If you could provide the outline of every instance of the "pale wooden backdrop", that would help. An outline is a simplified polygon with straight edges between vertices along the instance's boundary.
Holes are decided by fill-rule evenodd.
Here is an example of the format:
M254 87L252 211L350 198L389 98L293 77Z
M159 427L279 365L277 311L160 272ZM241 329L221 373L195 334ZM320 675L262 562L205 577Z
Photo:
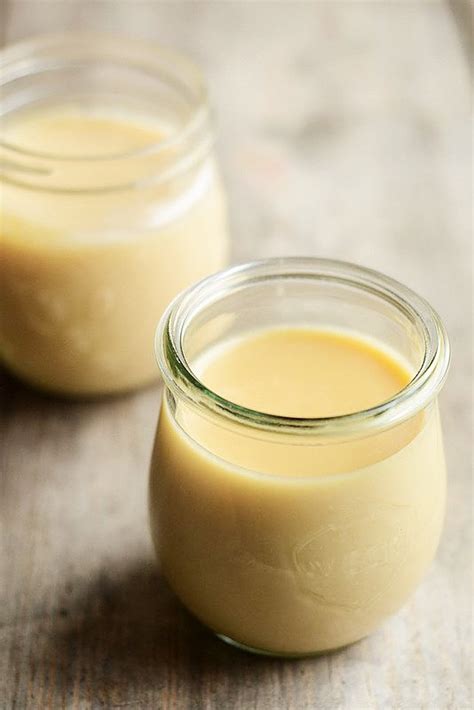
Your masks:
M162 41L188 52L205 67L219 119L220 155L229 192L235 261L266 255L302 253L344 258L383 270L424 294L441 312L453 341L453 366L442 400L450 481L446 525L439 553L424 583L407 606L372 637L339 653L313 660L289 662L256 658L225 647L185 614L155 572L146 523L145 493L148 461L160 396L159 388L102 403L67 404L40 396L5 377L2 424L0 619L0 708L155 708L172 709L465 710L472 705L472 681L469 658L472 639L470 570L472 566L470 469L471 413L471 277L470 46L469 4L432 2L196 2L0 0L2 40L7 42L45 31L85 28L123 33Z

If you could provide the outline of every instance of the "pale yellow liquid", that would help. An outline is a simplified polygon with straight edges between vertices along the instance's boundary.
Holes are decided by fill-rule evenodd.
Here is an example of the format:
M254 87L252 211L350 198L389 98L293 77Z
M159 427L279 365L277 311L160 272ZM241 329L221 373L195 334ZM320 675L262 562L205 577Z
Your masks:
M227 231L224 196L213 160L209 159L188 173L159 184L146 183L151 174L158 174L169 153L112 160L110 156L139 151L169 138L171 129L141 115L124 115L99 106L92 109L70 104L28 110L13 116L2 125L2 138L27 150L83 160L35 161L53 171L38 179L43 189L24 188L11 182L28 174L9 170L0 186L1 279L0 284L0 355L6 366L19 376L42 388L65 394L90 395L120 391L144 385L157 377L152 345L155 326L168 302L184 287L223 266L227 257ZM122 189L86 191L91 188L126 186ZM58 186L75 187L75 192L57 192ZM26 166L31 160L19 158Z
M165 575L188 608L215 631L249 647L279 654L307 654L335 648L363 637L403 604L422 576L434 554L441 529L444 506L444 460L437 408L432 407L410 420L383 432L361 434L354 438L270 434L197 412L186 405L165 400L160 417L150 481L150 507L152 532ZM360 411L393 397L412 379L408 368L376 344L344 333L303 329L264 331L215 350L195 364L195 370L207 387L239 404L265 412L294 417L326 417Z
M200 378L205 385L230 401L259 411L282 416L311 418L336 416L355 412L372 407L392 397L405 387L412 377L408 369L370 342L332 331L302 329L270 330L236 342L203 361L199 369Z

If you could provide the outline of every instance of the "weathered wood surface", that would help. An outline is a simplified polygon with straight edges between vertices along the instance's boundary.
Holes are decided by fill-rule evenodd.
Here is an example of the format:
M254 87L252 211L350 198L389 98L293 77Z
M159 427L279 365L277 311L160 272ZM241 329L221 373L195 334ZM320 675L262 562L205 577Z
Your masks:
M450 479L446 526L439 552L427 578L408 605L370 638L346 650L313 660L290 662L255 658L226 647L189 618L155 572L147 529L145 503L147 468L160 395L159 389L98 403L65 403L42 397L4 376L0 494L0 708L123 708L191 709L464 710L472 705L472 680L469 657L472 636L470 571L472 567L470 471L471 417L471 239L470 86L467 60L469 4L453 4L464 38L462 43L450 7L437 2L150 2L2 1L0 21L4 42L41 32L77 28L124 32L174 44L199 60L207 73L219 119L221 160L229 189L235 261L265 255L300 253L347 258L385 271L423 293L440 311L451 335L454 353L452 371L442 399Z

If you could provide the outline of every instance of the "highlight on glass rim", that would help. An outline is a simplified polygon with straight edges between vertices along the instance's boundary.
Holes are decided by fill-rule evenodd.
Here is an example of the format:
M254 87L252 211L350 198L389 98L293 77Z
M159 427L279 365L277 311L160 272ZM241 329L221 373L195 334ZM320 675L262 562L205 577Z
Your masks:
M5 0L0 9L0 345L2 388L0 492L0 600L4 615L0 648L0 707L11 708L118 707L224 710L289 710L464 709L472 704L472 478L472 200L471 121L472 5L461 0L422 3L230 2L142 2Z

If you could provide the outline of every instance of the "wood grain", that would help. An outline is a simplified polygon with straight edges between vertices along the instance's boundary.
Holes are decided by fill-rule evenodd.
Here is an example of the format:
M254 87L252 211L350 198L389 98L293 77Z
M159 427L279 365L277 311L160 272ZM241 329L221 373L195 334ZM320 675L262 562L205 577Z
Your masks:
M160 395L159 387L127 397L91 403L67 403L44 397L3 375L2 448L0 487L0 708L110 708L307 710L467 710L472 704L470 574L472 559L469 455L471 438L471 229L470 100L469 71L452 15L441 2L177 2L2 1L0 20L4 42L45 31L84 28L126 33L170 43L193 55L205 68L219 117L219 149L229 193L235 261L266 255L301 253L344 258L381 269L419 291L439 309L451 335L454 353L452 371L442 399L450 482L445 532L435 563L410 603L371 637L343 651L315 659L293 662L252 657L225 646L190 618L173 597L155 569L146 523L146 475Z

